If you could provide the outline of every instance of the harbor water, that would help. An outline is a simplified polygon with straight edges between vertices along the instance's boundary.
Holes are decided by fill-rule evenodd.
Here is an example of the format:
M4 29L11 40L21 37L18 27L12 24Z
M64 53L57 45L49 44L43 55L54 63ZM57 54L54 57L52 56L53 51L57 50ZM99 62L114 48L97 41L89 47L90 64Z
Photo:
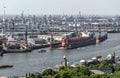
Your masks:
M102 55L103 58L107 57L106 56L114 51L115 51L118 56L120 55L120 34L118 33L112 33L114 34L110 33L112 34L108 34L108 39L103 42L99 44L83 47L75 49L67 50L62 50L56 49L50 50L49 48L45 48L46 50L47 51L43 53L39 53L38 50L35 50L29 53L18 53L4 54L4 56L1 56L0 59L0 65L8 64L13 65L13 68L10 68L0 69L0 76L11 76L16 75L21 76L25 76L25 74L31 72L31 73L34 72L38 72L42 70L43 69L47 69L47 68L55 66L56 64L60 64L63 57L65 55L69 61L75 62L79 62L82 59L89 59L93 57L94 56L98 55Z

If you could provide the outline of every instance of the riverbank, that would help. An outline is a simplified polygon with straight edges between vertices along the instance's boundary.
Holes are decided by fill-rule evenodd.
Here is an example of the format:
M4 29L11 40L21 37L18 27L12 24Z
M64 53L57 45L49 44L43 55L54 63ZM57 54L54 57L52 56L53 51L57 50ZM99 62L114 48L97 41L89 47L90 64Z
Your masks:
M103 78L101 77L110 78L115 78L113 77L119 78L119 75L118 77L120 70L119 71L120 67L120 60L119 58L114 55L116 55L114 51L111 55L110 53L106 58L107 59L101 60L99 60L103 57L101 56L97 56L91 59L92 61L90 62L89 60L89 62L86 60L83 61L82 59L78 64L75 65L77 66L70 65L67 61L67 59L64 55L63 59L63 63L60 63L62 64L58 66L60 66L57 70L54 68L48 68L42 71L31 73L26 73L24 77L22 78L45 78L43 77L52 78L65 78L63 77L67 78L65 77L70 78L91 78L95 77L96 78L96 77ZM11 77L14 78L18 76L16 76Z

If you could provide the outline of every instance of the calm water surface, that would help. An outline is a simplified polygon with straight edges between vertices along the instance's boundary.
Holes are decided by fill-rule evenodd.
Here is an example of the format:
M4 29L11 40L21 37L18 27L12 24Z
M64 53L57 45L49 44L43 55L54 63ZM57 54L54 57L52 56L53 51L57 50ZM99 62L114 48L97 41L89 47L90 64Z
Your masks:
M15 66L12 68L0 69L0 76L2 76L7 75L5 76L19 75L17 76L25 75L25 73L32 72L38 72L43 69L47 69L46 68L55 66L56 64L60 64L61 61L63 56L66 55L66 57L67 57L69 61L78 62L82 59L89 59L96 55L101 55L105 58L106 56L114 51L115 51L118 56L120 55L120 34L114 33L116 34L108 34L108 39L105 41L99 44L95 45L88 46L70 50L51 50L48 48L44 48L48 51L44 53L38 53L37 50L35 50L30 53L23 53L15 54L17 53L11 54L6 54L2 57L0 57L0 65L5 64L11 64Z

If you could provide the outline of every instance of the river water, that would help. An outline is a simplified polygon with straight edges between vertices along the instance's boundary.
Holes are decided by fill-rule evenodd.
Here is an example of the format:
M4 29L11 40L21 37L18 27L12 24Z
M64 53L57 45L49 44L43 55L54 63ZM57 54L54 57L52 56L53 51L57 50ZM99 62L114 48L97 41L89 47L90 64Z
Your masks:
M5 64L11 64L15 66L12 68L0 69L0 76L12 76L14 75L23 76L27 73L32 72L39 72L40 70L55 66L56 64L60 64L61 61L63 56L65 55L69 61L75 62L79 62L82 59L89 59L93 57L94 56L98 55L102 55L103 58L107 57L106 56L114 51L115 51L118 56L120 55L120 34L118 33L114 33L112 34L108 34L108 39L103 42L99 44L83 47L75 49L67 50L60 50L54 49L56 50L51 50L48 48L44 48L48 51L44 53L39 53L37 52L39 51L35 50L29 53L18 53L8 54L4 54L4 56L1 56L0 59L0 65Z

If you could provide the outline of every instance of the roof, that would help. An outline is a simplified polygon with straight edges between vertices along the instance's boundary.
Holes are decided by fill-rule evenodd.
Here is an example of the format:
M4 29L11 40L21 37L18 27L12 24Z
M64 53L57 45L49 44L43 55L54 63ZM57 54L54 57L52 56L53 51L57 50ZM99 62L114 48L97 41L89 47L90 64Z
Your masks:
M92 68L88 71L90 71L96 74L105 74L106 72L111 73L112 73L112 69L110 68Z
M6 76L0 76L0 78L9 78Z
M96 74L104 74L106 73L100 70L89 70L92 72Z

